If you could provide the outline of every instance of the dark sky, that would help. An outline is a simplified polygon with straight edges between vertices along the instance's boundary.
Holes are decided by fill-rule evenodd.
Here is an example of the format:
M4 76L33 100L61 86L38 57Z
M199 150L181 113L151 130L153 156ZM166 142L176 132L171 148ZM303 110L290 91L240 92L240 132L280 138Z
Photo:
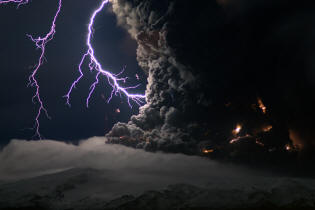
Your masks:
M85 42L88 22L91 14L100 2L96 0L90 0L88 4L70 1L64 1L62 10L57 22L57 32L54 39L47 44L46 55L47 60L41 68L37 77L41 87L41 96L47 108L52 119L48 120L43 115L40 119L41 125L41 133L45 138L69 141L74 141L92 136L104 135L117 121L127 121L131 115L137 113L138 109L136 104L131 111L124 98L115 97L111 103L107 105L106 100L110 93L111 89L104 78L95 91L89 109L85 108L85 102L90 86L93 82L94 73L91 73L84 67L86 75L73 93L70 108L65 105L65 100L62 96L66 93L73 80L78 76L77 67L82 55L86 49ZM0 6L1 31L0 36L0 62L1 66L0 89L1 98L0 111L0 145L6 145L12 138L31 139L34 133L32 129L36 112L38 107L32 103L31 99L35 89L27 87L28 78L38 58L40 51L35 49L34 45L25 35L43 36L49 30L52 18L57 8L57 1L42 0L32 2L17 9L13 4ZM125 75L130 77L131 84L143 84L135 92L144 94L146 78L143 72L137 64L136 57L136 44L122 28L118 28L115 17L107 7L96 19L93 43L97 57L105 68L117 73L126 65L127 67ZM136 81L135 74L140 76L140 81ZM121 113L114 112L118 107Z

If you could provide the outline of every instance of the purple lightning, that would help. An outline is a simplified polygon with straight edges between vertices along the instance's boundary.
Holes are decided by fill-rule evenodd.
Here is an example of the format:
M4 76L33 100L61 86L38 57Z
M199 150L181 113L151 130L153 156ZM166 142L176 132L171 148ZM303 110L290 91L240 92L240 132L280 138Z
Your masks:
M137 94L131 94L126 90L136 88L140 85L129 87L124 87L119 84L121 81L126 83L127 78L123 78L119 77L123 72L123 71L118 74L113 74L108 71L104 70L100 63L95 56L93 46L92 48L91 40L93 33L93 27L95 18L99 12L103 10L104 6L110 1L108 0L103 0L100 6L95 10L90 19L88 27L88 33L87 37L86 44L88 48L87 52L83 55L79 65L78 70L80 74L78 78L73 82L68 92L65 96L66 102L70 107L70 96L73 90L79 82L84 75L82 71L82 66L87 57L91 58L90 59L89 67L91 71L96 70L97 72L94 83L90 86L90 91L86 100L86 106L89 107L89 103L92 95L95 89L99 82L99 77L102 75L106 77L108 81L112 88L111 94L107 101L109 103L114 95L124 95L127 97L128 105L131 107L130 99L140 106L143 103L145 103L145 95Z
M39 137L40 140L42 137L39 131L40 126L39 119L40 115L41 116L42 112L44 112L47 118L50 118L41 98L40 93L40 87L38 82L36 78L36 76L39 70L45 59L45 52L47 43L53 39L56 32L55 27L56 29L56 21L61 9L62 4L62 0L59 0L59 3L57 11L53 19L50 30L44 37L32 38L34 37L30 35L26 35L35 43L37 49L41 50L40 56L36 65L32 73L29 78L29 85L33 87L35 87L35 94L32 98L32 100L35 104L35 100L39 103L39 107L35 118L35 123L34 127L35 131L35 136Z
M128 93L127 89L133 89L138 87L139 85L128 87L124 87L120 85L121 81L125 83L128 78L118 77L124 72L124 68L119 74L113 74L108 71L104 70L99 62L96 58L94 54L94 50L91 44L91 38L93 34L93 27L95 18L100 11L102 11L105 5L111 1L107 0L102 0L100 7L96 9L90 19L88 27L88 34L86 44L88 48L87 52L83 55L78 68L80 75L72 84L66 96L67 100L67 103L70 107L70 96L73 90L79 82L83 76L82 67L87 57L91 58L90 59L89 67L90 71L96 70L95 82L91 85L90 90L88 96L86 100L86 105L88 108L90 99L95 89L99 82L100 76L106 76L107 79L112 88L111 94L107 101L109 103L114 95L118 95L122 96L122 94L126 96L129 106L132 107L130 101L134 102L140 106L143 103L145 103L145 95ZM39 106L35 119L34 127L35 131L35 135L40 139L43 139L39 131L40 125L39 118L43 112L47 118L50 118L42 100L40 94L40 87L38 82L36 76L40 68L45 60L45 55L46 47L47 43L53 39L56 32L56 21L58 17L61 10L62 4L62 0L59 0L58 8L53 19L49 32L43 37L34 38L33 36L27 35L35 44L36 48L41 50L41 52L37 63L34 68L32 73L29 78L29 86L35 87L35 93L32 99L33 103L38 102ZM0 0L0 5L10 3L14 3L18 4L18 6L29 3L30 0Z
M0 5L3 4L12 3L16 3L19 5L17 7L21 6L21 5L29 3L29 0L0 0Z
M36 48L41 50L41 53L37 63L32 73L29 78L29 86L35 87L35 94L32 98L33 103L35 103L35 99L39 104L39 107L35 118L35 122L34 126L35 132L34 138L36 135L40 140L42 137L39 131L40 125L39 121L39 117L40 117L42 112L44 112L48 119L49 118L50 118L46 109L40 96L40 87L38 82L36 78L36 76L39 70L45 59L45 54L46 44L54 38L55 31L56 25L56 20L60 12L62 4L62 0L59 0L59 5L57 11L55 15L49 32L43 37L33 38L34 37L30 35L26 35L35 43L36 47ZM29 0L0 0L0 6L1 4L12 3L16 3L18 4L17 8L21 5L29 3Z

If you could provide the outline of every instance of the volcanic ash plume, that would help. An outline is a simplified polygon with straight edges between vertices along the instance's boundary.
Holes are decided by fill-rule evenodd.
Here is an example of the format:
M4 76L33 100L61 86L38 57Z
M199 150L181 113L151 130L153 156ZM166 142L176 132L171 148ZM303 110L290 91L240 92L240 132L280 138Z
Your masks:
M107 135L108 143L119 143L151 151L162 150L168 152L178 152L236 159L258 158L262 161L283 155L292 156L296 149L289 137L289 128L296 126L291 120L292 112L291 108L295 106L295 94L300 94L299 90L288 92L287 87L295 88L291 86L279 84L285 82L290 83L292 79L290 71L296 71L295 67L283 63L289 57L280 57L281 52L287 48L289 42L295 43L295 38L278 39L283 35L295 31L291 27L302 19L291 20L292 15L296 14L295 5L286 4L287 14L279 13L280 0L253 3L245 10L223 7L227 1L204 1L194 4L187 0L178 1L174 0L113 0L112 5L119 22L138 43L137 58L139 64L148 75L148 83L146 93L147 104L141 107L138 115L132 117L128 123L117 123ZM303 119L303 113L296 110L298 120ZM246 6L246 1L233 1L233 5L239 2ZM283 29L286 25L291 29ZM283 77L285 71L287 76Z

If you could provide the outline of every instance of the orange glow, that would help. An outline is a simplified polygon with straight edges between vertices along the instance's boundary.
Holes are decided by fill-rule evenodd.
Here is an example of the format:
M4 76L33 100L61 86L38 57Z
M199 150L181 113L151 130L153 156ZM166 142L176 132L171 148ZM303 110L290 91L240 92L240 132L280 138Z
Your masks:
M236 127L232 132L233 135L235 136L239 134L242 129L242 125L241 124L237 124Z
M202 151L204 154L213 153L215 151L212 149L203 149Z
M286 146L285 144L285 148L288 152L289 151L293 150L292 146L288 144Z
M303 147L303 141L301 137L297 131L290 129L289 132L289 136L293 143L294 147L298 150L299 150L303 149L304 145Z
M230 142L230 144L232 144L239 141L240 140L239 136L238 138L232 139Z
M233 139L228 143L232 144L235 143L239 141L243 138L244 139L246 137L251 137L251 135L247 134L245 136L241 136Z
M263 113L264 114L268 113L267 112L267 108L264 104L261 98L257 98L257 100L259 107Z
M268 131L272 130L273 126L271 125L270 125L263 127L262 131L263 130L265 132L270 132Z
M263 147L265 146L263 143L257 140L256 139L256 144Z

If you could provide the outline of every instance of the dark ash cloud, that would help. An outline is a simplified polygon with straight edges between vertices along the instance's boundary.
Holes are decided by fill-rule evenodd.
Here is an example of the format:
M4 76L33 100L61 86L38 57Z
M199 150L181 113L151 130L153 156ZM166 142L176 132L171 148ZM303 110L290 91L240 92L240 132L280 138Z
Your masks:
M127 124L119 123L107 135L111 143L120 143L152 151L161 150L169 152L180 152L188 154L201 154L204 149L214 149L213 157L246 161L250 160L273 162L277 160L287 162L297 158L297 154L289 148L302 149L308 160L314 144L313 120L315 116L313 109L315 102L314 86L315 82L313 75L314 69L312 58L314 54L314 27L311 20L315 19L314 12L314 4L308 1L290 2L281 0L275 1L252 1L242 0L220 1L207 1L197 4L190 1L164 0L160 1L148 0L113 0L113 11L117 15L119 24L127 29L131 35L138 43L137 58L140 65L148 75L147 96L147 104L140 108L140 113L132 118ZM251 137L234 145L230 144L232 131L238 123L243 125L242 135ZM258 103L259 97L267 108L267 114L263 114ZM271 132L263 132L263 126L272 126ZM292 136L300 136L299 140Z

